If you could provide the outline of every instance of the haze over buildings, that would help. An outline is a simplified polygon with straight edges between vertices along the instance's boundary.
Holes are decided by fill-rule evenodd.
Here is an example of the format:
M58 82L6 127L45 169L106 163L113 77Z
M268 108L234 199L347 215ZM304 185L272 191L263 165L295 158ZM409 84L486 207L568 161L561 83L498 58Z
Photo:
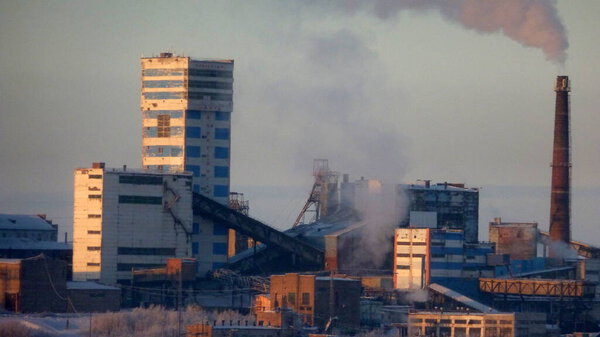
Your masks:
M547 228L549 206L547 202L552 118L552 92L547 89L558 69L539 48L526 48L501 33L480 34L447 19L435 9L390 11L383 21L370 9L327 11L314 3L267 1L256 3L186 2L176 8L157 1L143 6L113 2L94 3L12 2L0 2L0 96L2 157L0 201L8 213L47 213L55 222L67 227L71 224L72 169L102 160L109 166L125 164L138 168L142 133L138 107L140 50L147 56L171 46L178 54L236 58L236 109L243 112L232 117L240 137L233 138L231 184L252 200L252 213L279 227L290 226L311 180L310 167L313 158L326 157L356 177L362 175L397 182L425 178L437 181L460 181L481 186L480 224L500 215L507 221L536 221L542 229ZM600 105L596 93L600 47L594 32L600 31L597 15L599 3L557 1L557 14L566 28L569 44L566 70L574 84L572 127L573 132L573 227L580 239L589 239L600 212L594 205L600 184L598 151L600 116L594 113ZM167 26L154 24L173 17L181 18Z

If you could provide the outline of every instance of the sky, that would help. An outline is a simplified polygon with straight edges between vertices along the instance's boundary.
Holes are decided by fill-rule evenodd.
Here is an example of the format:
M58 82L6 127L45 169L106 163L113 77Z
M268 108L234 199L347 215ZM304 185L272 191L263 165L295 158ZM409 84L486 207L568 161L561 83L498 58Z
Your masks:
M141 167L140 58L166 51L198 58L230 58L235 60L231 163L231 191L243 192L250 201L250 214L278 228L289 228L305 201L312 184L312 160L326 157L332 170L351 174L351 179L372 178L395 184L429 178L435 182L462 182L480 189L480 238L487 238L487 223L495 216L507 221L537 221L543 230L548 227L555 76L567 74L572 82L571 104L573 209L573 238L600 245L600 236L595 235L600 215L600 123L598 86L600 81L600 1L505 0L501 9L477 0L442 2L431 0L320 1L316 0L228 1L24 1L0 0L0 213L48 214L65 232L72 227L73 170L102 160L110 167Z

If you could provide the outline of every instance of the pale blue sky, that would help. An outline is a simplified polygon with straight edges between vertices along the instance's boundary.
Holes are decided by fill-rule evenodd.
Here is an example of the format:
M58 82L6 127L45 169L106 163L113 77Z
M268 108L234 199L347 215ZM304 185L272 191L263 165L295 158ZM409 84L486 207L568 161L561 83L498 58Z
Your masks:
M573 202L574 238L600 243L594 236L600 216L600 132L600 94L600 1L558 1L557 12L566 29L569 43L567 64L563 70L546 60L540 49L525 47L499 33L481 34L442 17L437 11L405 11L383 20L365 10L347 11L316 1L66 1L0 1L0 213L46 213L64 227L72 224L72 172L76 167L87 167L94 161L106 161L108 166L141 166L141 115L139 111L140 77L139 58L168 50L200 58L235 58L234 113L232 131L232 190L246 192L251 202L251 213L278 227L290 226L310 188L312 158L330 158L330 167L358 178L364 176L398 183L422 179L460 182L482 187L480 221L485 224L494 215L510 220L538 221L543 229L547 226L554 99L553 84L556 75L563 72L572 78Z

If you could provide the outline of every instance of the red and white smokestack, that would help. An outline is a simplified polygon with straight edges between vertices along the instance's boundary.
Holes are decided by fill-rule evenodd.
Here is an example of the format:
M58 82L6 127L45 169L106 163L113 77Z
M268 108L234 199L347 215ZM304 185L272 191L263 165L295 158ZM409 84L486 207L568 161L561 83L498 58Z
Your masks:
M571 167L570 156L570 108L569 99L570 85L568 76L557 76L555 89L556 95L554 136L552 167L551 205L550 210L550 237L552 241L559 241L567 244L571 241L570 224L570 171ZM550 254L555 256L551 249Z

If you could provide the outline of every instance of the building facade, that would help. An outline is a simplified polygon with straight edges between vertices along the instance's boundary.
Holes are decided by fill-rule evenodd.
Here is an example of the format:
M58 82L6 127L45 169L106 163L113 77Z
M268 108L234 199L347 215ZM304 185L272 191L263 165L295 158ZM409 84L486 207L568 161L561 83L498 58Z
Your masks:
M467 336L471 336L486 337L491 336L514 337L536 337L547 336L545 325L545 314L541 313L492 313L440 312L419 312L409 313L408 317L408 336L446 336L450 337Z
M194 256L194 246L199 244L191 239L197 226L193 224L192 209L192 176L188 173L166 173L110 169L105 169L103 163L95 163L92 168L76 169L74 176L74 236L73 259L73 279L77 281L99 281L106 284L127 283L132 279L132 269L159 267L166 264L167 258Z
M142 78L141 107L143 122L142 153L142 165L143 169L167 172L191 172L193 177L192 191L210 197L219 202L227 205L230 188L230 173L231 115L233 108L233 60L196 60L189 57L175 56L171 53L161 53L159 57L141 58ZM199 217L195 217L194 222L199 228L194 234L194 255L198 255L199 269L200 273L222 266L227 260L227 229Z
M418 227L423 227L457 229L464 231L464 237L466 242L476 243L478 240L478 226L479 190L476 188L466 188L464 184L452 183L442 183L432 184L427 180L420 184L401 185L401 188L407 196L409 205L409 215L408 222L409 226Z
M535 222L526 223L502 222L500 218L495 218L494 221L489 223L489 241L495 243L497 254L509 254L511 260L531 260L537 257L538 229L538 224Z
M474 244L465 242L464 233L459 230L452 230L421 228L400 228L395 230L394 241L394 288L407 290L414 289L421 289L431 283L438 283L452 287L463 284L468 280L476 281L478 277L486 277L493 276L494 271L492 266L488 266L487 255L493 253L493 245L485 243Z
M360 322L360 306L361 284L359 280L339 277L327 277L290 273L283 275L272 275L270 279L270 310L278 310L282 308L288 308L301 315L306 324L323 328L330 318L337 317L335 325L344 330L358 329Z

